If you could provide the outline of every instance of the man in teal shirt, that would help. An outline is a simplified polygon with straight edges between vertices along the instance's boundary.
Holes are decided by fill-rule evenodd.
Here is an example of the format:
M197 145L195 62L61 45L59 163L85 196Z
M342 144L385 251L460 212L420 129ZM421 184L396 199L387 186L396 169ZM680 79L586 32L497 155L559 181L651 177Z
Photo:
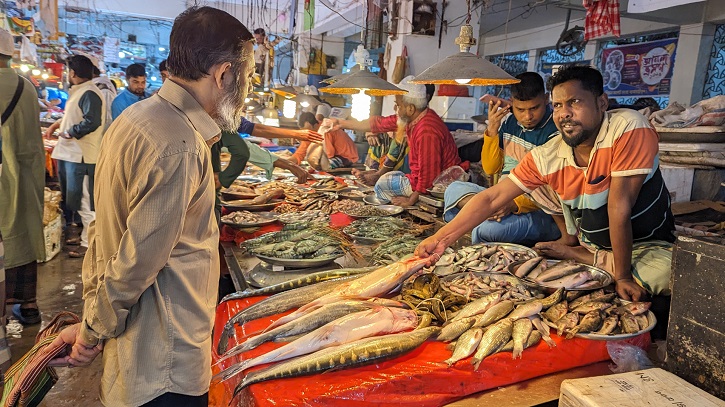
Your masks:
M119 94L114 100L111 107L112 111L112 119L114 120L128 107L135 103L151 96L146 90L146 73L144 65L140 64L131 64L126 69L126 78L128 85L124 91Z

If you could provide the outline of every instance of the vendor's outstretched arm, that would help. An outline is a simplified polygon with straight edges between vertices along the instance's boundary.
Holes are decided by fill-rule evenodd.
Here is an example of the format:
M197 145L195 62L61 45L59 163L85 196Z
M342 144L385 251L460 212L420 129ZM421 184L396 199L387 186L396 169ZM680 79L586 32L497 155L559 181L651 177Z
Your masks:
M309 141L318 143L322 141L323 137L315 131L306 129L301 129L297 130L293 129L286 129L268 126L259 123L255 123L252 135L256 137L261 137L270 139L273 138L291 138L303 141Z
M349 120L337 119L331 118L333 119L325 119L322 124L325 125L325 122L329 121L330 127L333 127L333 129L339 128L356 131L367 132L372 131L371 126L370 120L356 121L358 120Z
M452 244L459 238L487 219L498 209L508 204L517 196L525 192L513 182L507 178L490 188L477 194L469 202L452 221L439 230L436 234L424 240L416 249L415 254L422 257L428 257L435 253L440 256L446 248Z
M631 270L631 263L633 244L633 236L631 220L631 212L647 175L635 175L622 177L612 177L608 202L608 209L610 237L614 259L614 275L616 283L616 292L624 299L638 301L646 295L646 291L634 281Z

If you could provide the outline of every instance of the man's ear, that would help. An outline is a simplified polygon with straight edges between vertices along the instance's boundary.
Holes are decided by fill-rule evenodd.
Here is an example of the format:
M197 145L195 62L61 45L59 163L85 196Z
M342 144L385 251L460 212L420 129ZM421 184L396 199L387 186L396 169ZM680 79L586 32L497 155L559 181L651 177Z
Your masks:
M231 75L231 62L225 62L212 67L212 75L214 79L216 85L220 90L224 88L224 80L226 79L225 75Z
M608 107L609 103L609 99L607 94L605 93L604 93L598 97L598 101L600 109L604 111L606 111Z

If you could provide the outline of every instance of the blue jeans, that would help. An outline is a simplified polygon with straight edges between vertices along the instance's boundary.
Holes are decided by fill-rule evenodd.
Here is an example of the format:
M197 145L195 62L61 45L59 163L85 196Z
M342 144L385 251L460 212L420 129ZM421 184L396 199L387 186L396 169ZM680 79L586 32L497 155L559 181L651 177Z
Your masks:
M57 160L58 170L58 176L62 194L64 210L73 211L77 211L81 209L81 202L83 194L83 184L85 175L89 177L89 184L88 188L90 194L91 210L95 209L93 205L94 199L93 192L94 184L95 164L77 163L61 160Z
M531 246L538 242L558 240L561 234L552 216L540 210L519 215L511 214L498 221L487 220L472 230L472 243L489 242L502 242L513 243ZM487 189L471 183L456 181L447 188L444 195L445 207L443 217L446 222L450 222L460 211L457 207L458 202L467 197Z

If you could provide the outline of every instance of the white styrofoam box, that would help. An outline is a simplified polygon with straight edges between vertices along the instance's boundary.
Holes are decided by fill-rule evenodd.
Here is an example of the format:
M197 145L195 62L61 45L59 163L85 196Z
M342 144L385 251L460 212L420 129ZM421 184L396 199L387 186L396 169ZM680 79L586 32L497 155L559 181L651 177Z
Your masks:
M476 107L477 99L472 97L439 96L433 96L429 104L429 106L445 120L465 120L469 119L476 114Z
M664 164L660 164L660 169L666 186L670 194L672 202L686 202L690 201L692 190L694 174L694 168L682 165Z
M631 407L654 406L695 407L725 407L725 402L692 385L679 377L662 369L654 368L645 370L605 376L567 380L562 381L559 402L559 407Z
M44 228L45 249L46 255L45 262L49 261L60 252L61 248L62 223L61 220L63 217L61 213L56 218L47 225Z

